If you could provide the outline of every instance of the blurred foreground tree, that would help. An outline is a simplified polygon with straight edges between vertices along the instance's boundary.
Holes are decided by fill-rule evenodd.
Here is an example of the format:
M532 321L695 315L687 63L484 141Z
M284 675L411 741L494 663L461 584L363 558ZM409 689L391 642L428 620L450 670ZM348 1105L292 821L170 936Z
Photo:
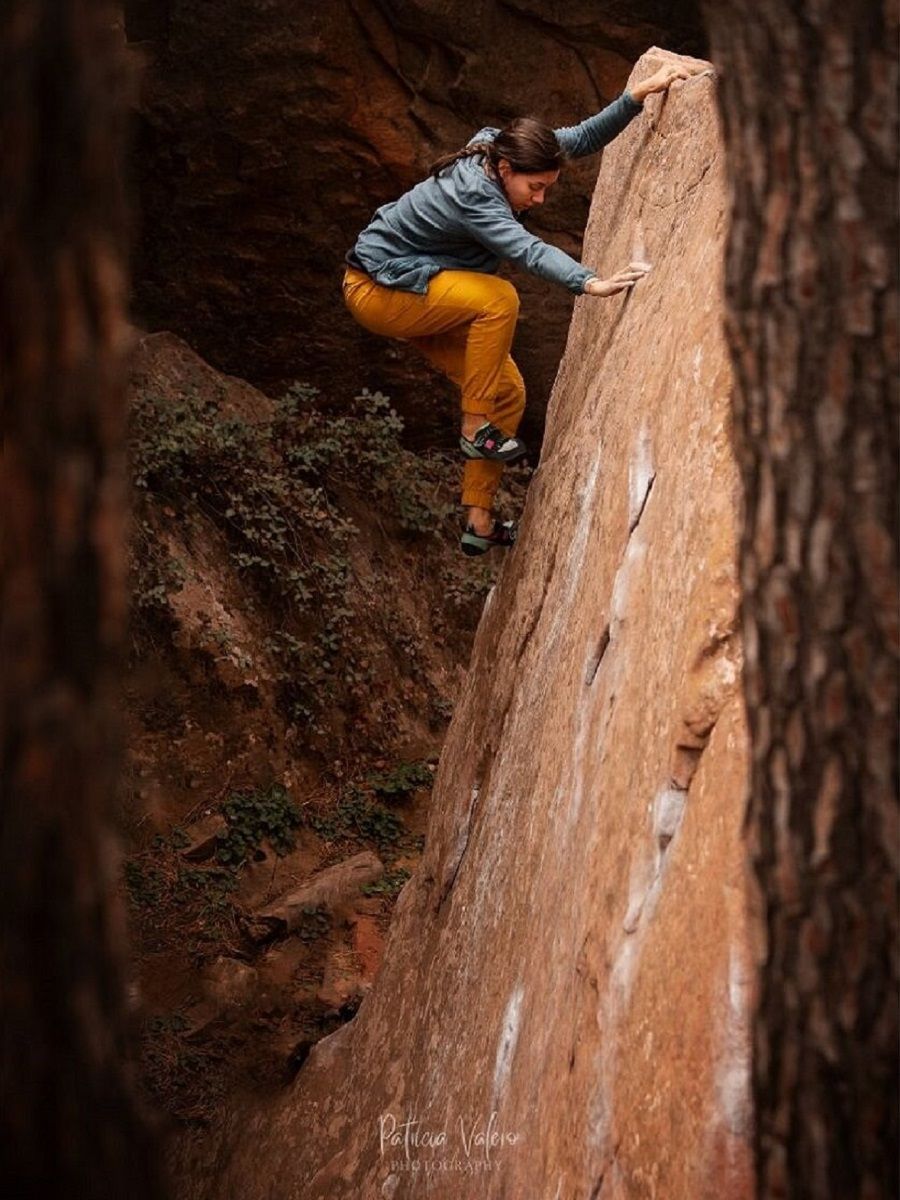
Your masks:
M754 744L748 829L765 922L766 954L761 964L754 1055L758 1187L762 1197L888 1198L897 1196L898 936L897 688L898 678L897 5L869 0L705 0L712 59L720 73L720 97L733 200L727 271L728 332L737 378L735 435L745 491L745 522L741 548L747 701Z
M125 75L116 42L116 10L101 0L5 0L0 11L0 378L3 406L2 488L4 543L0 628L2 655L2 825L0 829L0 987L2 994L0 1037L1 1178L8 1196L140 1199L162 1195L154 1145L144 1127L129 1079L123 973L123 938L111 813L123 747L115 691L126 615L125 544L128 496L123 468L125 370L129 340L126 322L126 222L119 177Z

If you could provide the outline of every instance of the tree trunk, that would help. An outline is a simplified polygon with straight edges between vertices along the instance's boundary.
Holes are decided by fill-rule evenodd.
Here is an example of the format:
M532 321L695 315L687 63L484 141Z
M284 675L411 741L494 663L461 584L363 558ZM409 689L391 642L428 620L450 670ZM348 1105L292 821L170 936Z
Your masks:
M745 491L745 521L741 549L747 698L753 744L752 794L747 823L766 930L753 1046L759 1194L766 1197L892 1197L897 1195L898 900L897 729L897 307L896 6L863 0L739 0L727 6L706 0L713 61L721 73L720 97L732 190L733 219L727 256L728 335L737 376L735 438Z
M124 371L128 340L125 318L125 219L118 178L125 75L115 45L115 10L97 0L4 0L0 18L0 362L3 403L2 495L5 529L0 623L3 817L0 832L0 985L3 1009L0 1036L0 1102L3 1130L0 1174L6 1194L23 1198L76 1196L138 1200L163 1194L154 1146L144 1127L128 1076L122 921L111 813L123 745L115 692L126 616L125 545L128 494L124 471Z

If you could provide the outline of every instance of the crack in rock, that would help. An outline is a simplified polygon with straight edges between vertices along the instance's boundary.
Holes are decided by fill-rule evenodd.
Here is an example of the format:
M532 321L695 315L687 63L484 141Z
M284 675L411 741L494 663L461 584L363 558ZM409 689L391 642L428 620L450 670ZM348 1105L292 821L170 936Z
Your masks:
M452 850L447 860L444 873L444 882L434 907L435 911L439 912L453 889L469 844L472 821L481 790L482 783L479 778L472 788L465 816L457 831Z
M589 660L585 674L584 682L588 686L592 685L596 677L597 672L603 660L611 640L609 623L604 629L600 637L596 650Z

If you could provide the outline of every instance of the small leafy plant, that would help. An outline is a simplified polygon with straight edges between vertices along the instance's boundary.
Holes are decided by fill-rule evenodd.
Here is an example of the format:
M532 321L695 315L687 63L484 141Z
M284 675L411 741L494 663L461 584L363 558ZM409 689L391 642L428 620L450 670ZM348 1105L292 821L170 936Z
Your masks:
M222 810L228 829L217 847L217 858L221 864L236 866L247 860L266 840L277 855L283 855L293 849L301 819L299 811L285 788L278 784L273 784L266 790L235 791L224 804Z
M396 896L410 877L410 872L404 868L398 868L386 871L380 879L365 885L361 889L366 896Z
M390 799L405 796L418 788L431 788L434 778L432 770L427 762L421 761L410 762L402 761L390 770L382 773L371 773L366 776L366 782L377 795Z
M365 792L352 786L342 795L334 806L325 812L310 811L305 818L310 827L324 839L331 841L347 838L374 842L381 850L395 845L403 838L405 830L402 821L381 803L373 802Z
M295 932L303 941L308 942L314 941L326 935L331 927L331 917L327 909L322 905L305 906L301 912L300 920Z

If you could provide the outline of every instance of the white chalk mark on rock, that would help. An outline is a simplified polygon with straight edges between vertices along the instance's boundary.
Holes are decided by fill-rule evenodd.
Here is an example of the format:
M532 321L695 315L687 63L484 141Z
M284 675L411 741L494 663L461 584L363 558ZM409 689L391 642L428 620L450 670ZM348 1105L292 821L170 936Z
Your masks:
M650 858L638 858L632 864L629 877L628 902L626 913L623 923L623 931L630 934L635 932L639 924L646 899L654 878L654 872Z
M628 601L628 596L635 568L645 557L646 545L638 539L632 539L629 543L623 560L618 569L612 590L611 605L610 636L613 641L625 623Z
M568 816L569 829L575 824L580 813L584 789L588 743L588 733L591 726L591 722L594 694L588 691L582 694L577 703L575 720L576 728L571 766L573 784L572 799ZM585 666L585 676L590 670L590 661L594 657L592 652Z
M729 1131L738 1136L747 1136L752 1123L750 1088L750 1040L747 1027L750 1004L750 984L745 966L733 942L730 947L728 971L728 1001L726 1006L721 1050L718 1058L716 1084L719 1103L724 1122Z
M647 257L644 230L641 222L637 220L632 246L631 261L636 265L640 264L649 267L652 265Z
M397 1191L400 1182L400 1178L396 1173L391 1173L384 1181L381 1188L381 1194L388 1200L392 1200Z
M653 465L651 439L645 423L641 428L629 464L629 533L635 529L643 513L655 476L655 470Z
M578 585L584 578L583 566L590 532L595 515L595 494L600 468L600 452L596 451L588 478L581 493L577 524L570 543L565 565L560 567L557 574L565 580L565 592L553 606L553 623L544 642L544 656L547 660L555 653L557 640L562 630L569 622L572 605Z
M679 828L684 814L687 793L683 790L669 787L662 790L657 795L654 807L653 831L660 863L662 857Z
M519 982L513 990L506 1007L500 1033L495 1062L492 1103L496 1105L508 1082L519 1033L521 1006L524 995L524 986Z

